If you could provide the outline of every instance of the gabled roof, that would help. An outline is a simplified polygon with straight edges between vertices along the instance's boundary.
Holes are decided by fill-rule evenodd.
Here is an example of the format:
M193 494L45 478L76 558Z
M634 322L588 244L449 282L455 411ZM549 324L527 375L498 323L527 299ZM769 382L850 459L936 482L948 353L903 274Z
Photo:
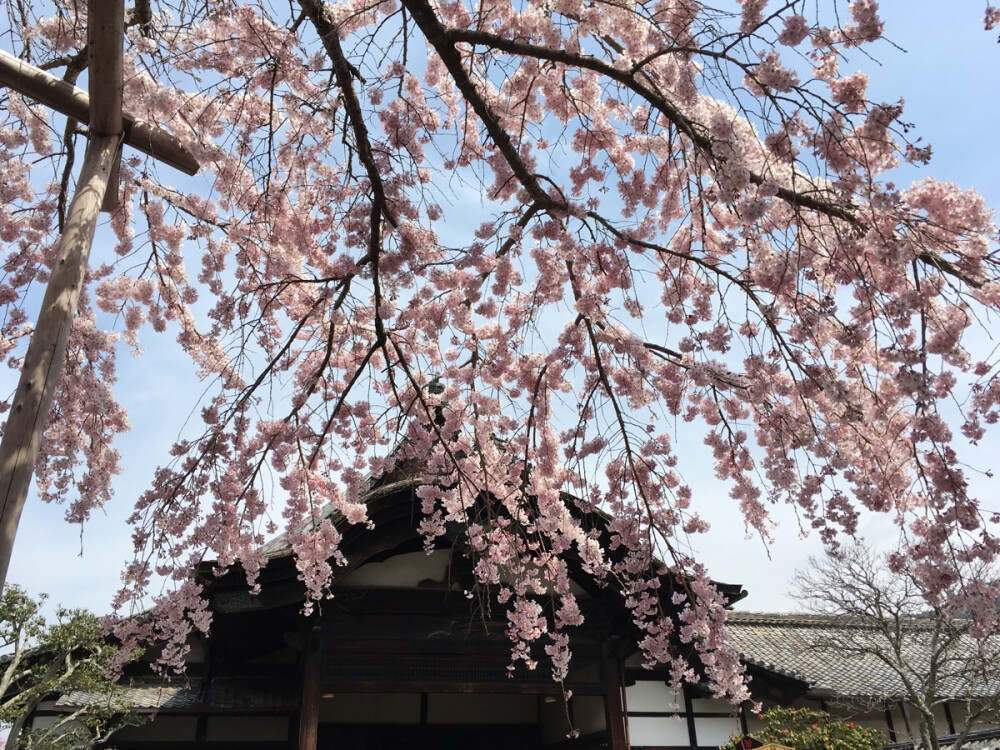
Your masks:
M394 475L377 481L372 479L368 479L368 488L359 498L359 502L368 505L379 499L403 490L413 490L419 486L419 480L414 477L400 476ZM262 548L264 555L269 559L274 559L291 556L293 551L287 539L286 534L282 533L266 542ZM343 515L332 505L327 505L322 509L319 521L330 519L335 526L341 525L344 520Z
M368 507L373 526L377 528L380 522L376 514L384 504L393 502L393 496L397 497L395 505L400 501L413 503L415 490L421 486L421 480L411 461L400 462L390 473L368 477L365 483L367 489L360 494L358 501ZM261 550L269 561L292 557L293 553L286 534L282 533L266 542ZM591 508L585 511L576 511L592 527L604 532L612 516L599 509ZM343 547L347 542L346 535L351 525L345 522L343 515L331 505L327 505L321 512L319 520L330 520L345 536ZM747 593L740 584L727 584L716 581L715 584L730 605L746 597ZM416 517L412 508L407 513L408 522L415 526ZM563 492L565 500L574 508L573 497ZM607 550L610 546L607 536L602 534L601 540ZM670 596L671 586L666 586L664 590L666 598ZM667 567L657 559L656 564L661 567Z
M740 612L733 611L727 617L727 633L747 664L784 676L798 678L810 686L809 693L815 697L872 698L894 698L903 696L905 692L900 676L873 652L877 650L888 651L888 643L859 619L847 616ZM928 621L913 617L909 635L903 645L905 658L919 670L929 662ZM953 678L940 680L940 697L965 697L970 689L968 680ZM993 675L987 684L972 685L972 696L993 696L1000 687L1000 675ZM965 648L972 654L974 647L970 639L958 643L958 654Z

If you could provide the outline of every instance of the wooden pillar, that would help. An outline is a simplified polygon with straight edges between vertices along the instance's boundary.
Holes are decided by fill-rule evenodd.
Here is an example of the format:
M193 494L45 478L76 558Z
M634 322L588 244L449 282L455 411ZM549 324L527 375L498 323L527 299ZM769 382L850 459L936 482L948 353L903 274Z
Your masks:
M31 481L44 427L46 423L64 361L68 338L82 287L98 218L119 148L118 138L111 136L98 136L91 139L86 152L77 189L69 209L66 223L36 326L28 347L0 446L0 590L5 581L17 528Z
M689 743L693 748L699 745L697 734L697 728L695 719L693 715L693 706L690 687L687 685L683 685L682 688L684 700L685 714L688 729L689 739Z
M947 722L948 730L949 734L957 734L957 727L950 706L950 702L945 702L943 705L944 714Z
M617 652L616 644L610 643L605 645L605 653L602 660L602 670L604 674L606 712L611 744L611 750L629 750L627 718L627 710L624 697L624 683L621 660Z
M314 626L310 631L303 654L302 683L302 692L300 705L298 750L317 750L322 658L322 630L320 626Z
M19 381L0 445L0 591L5 581L17 527L30 484L43 432L63 365L67 343L83 284L99 213L115 171L122 138L122 56L124 12L123 0L89 0L88 44L92 83L89 112L92 129L76 191L69 208L65 226L35 329L27 349Z
M89 76L95 83L90 101L90 130L92 135L115 137L120 143L114 159L107 189L102 201L102 211L113 211L118 201L121 142L124 138L123 117L123 65L124 9L122 0L88 0L88 58Z
M891 743L896 743L898 739L892 716L892 709L891 704L887 703L885 707L885 717L888 734L889 739Z

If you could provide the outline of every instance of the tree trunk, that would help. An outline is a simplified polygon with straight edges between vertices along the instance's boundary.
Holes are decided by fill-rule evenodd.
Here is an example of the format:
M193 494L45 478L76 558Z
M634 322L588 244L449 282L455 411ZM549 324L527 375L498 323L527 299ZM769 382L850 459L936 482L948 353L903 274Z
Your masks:
M921 737L921 744L924 750L940 750L937 733L935 720L933 714L921 712L919 720L919 730Z

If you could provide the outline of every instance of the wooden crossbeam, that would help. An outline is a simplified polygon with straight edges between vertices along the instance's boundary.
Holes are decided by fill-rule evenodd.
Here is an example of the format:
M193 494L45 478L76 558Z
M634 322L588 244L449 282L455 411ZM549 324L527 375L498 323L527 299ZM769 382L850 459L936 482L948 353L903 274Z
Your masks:
M20 93L67 116L92 126L90 113L90 98L86 92L0 49L0 84ZM121 112L120 117L124 131L124 143L189 175L196 175L200 168L197 161L172 134L150 123L137 119L128 112ZM89 78L95 79L93 70Z

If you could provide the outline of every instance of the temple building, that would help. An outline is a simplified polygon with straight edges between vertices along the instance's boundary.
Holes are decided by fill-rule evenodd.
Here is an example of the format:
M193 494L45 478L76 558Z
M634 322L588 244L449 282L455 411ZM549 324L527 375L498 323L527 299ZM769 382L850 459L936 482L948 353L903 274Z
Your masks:
M417 527L421 514L414 481L395 475L376 481L364 498L373 526L338 524L347 566L338 568L332 598L303 616L304 593L290 548L281 537L265 546L269 562L261 574L259 595L252 595L238 570L217 578L206 576L213 619L210 637L192 643L185 677L166 684L141 663L132 667L127 698L137 712L155 714L155 720L117 732L111 744L119 750L174 750L246 748L257 750L438 750L451 747L466 750L525 750L717 747L742 727L731 706L693 688L677 695L666 690L665 675L642 669L636 643L638 636L619 590L597 586L582 572L572 580L586 623L571 629L572 660L564 694L541 657L534 671L519 662L512 667L505 609L490 596L467 594L475 589L472 568L458 535L443 538L429 555ZM72 692L40 707L34 722L44 722L95 697ZM731 602L745 595L739 586L721 587ZM670 585L665 582L663 600L670 601ZM600 527L605 517L584 519Z
M304 591L289 545L280 537L264 547L269 563L261 574L259 596L251 593L239 570L215 576L209 563L202 568L213 617L210 637L192 641L185 676L166 683L152 674L148 662L131 665L125 695L136 712L152 715L154 720L116 732L110 745L122 750L396 750L508 750L709 750L760 725L746 706L736 709L695 685L676 693L668 687L666 672L643 670L637 644L639 636L618 589L598 586L581 571L571 579L586 623L571 630L572 661L564 693L541 658L536 670L512 665L505 609L489 594L477 594L470 562L459 533L440 538L429 555L417 527L421 514L416 482L397 473L374 482L364 498L373 526L337 523L347 564L338 568L331 599L303 615ZM756 701L819 708L881 729L892 742L912 741L916 730L889 677L874 664L847 663L815 649L817 635L845 624L808 616L730 612L729 635L744 656ZM37 726L99 698L85 693L69 693L41 705L32 719ZM959 706L941 708L940 734L960 730L964 717ZM740 586L719 584L730 604L747 595ZM607 543L605 516L583 518ZM664 579L661 599L669 609L672 583Z

